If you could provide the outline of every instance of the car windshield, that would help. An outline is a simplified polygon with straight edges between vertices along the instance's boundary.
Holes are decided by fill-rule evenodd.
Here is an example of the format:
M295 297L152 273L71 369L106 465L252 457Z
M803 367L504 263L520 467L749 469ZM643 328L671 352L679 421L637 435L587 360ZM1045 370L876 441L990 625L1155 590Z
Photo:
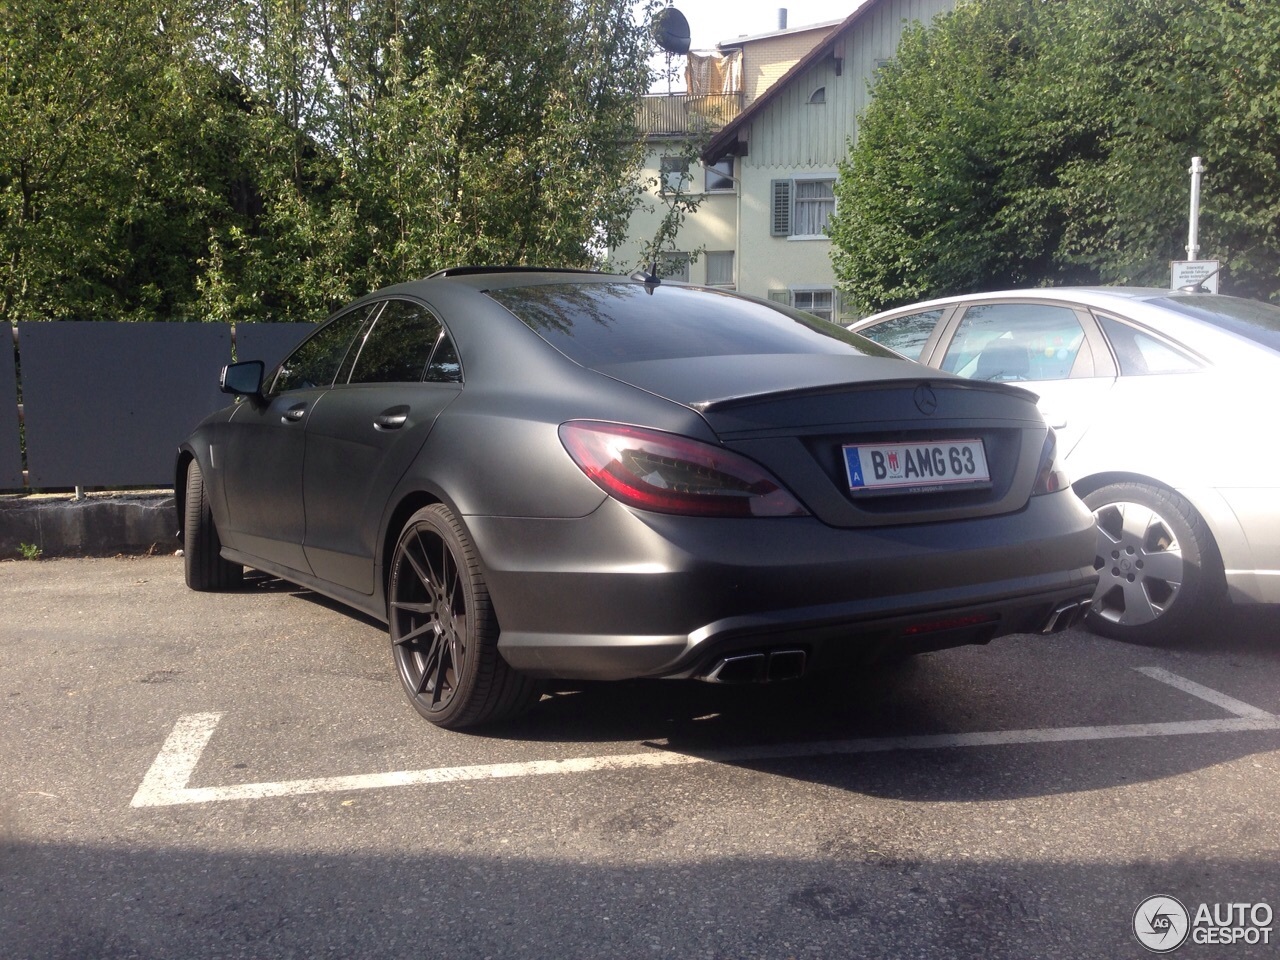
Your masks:
M894 353L833 323L803 312L748 300L717 292L666 285L651 286L622 281L614 283L567 283L492 290L487 293L553 346L576 362L589 368L615 363L711 356L778 354L852 354L893 357Z
M1184 294L1155 299L1153 303L1236 334L1280 353L1280 307L1252 300L1209 294Z

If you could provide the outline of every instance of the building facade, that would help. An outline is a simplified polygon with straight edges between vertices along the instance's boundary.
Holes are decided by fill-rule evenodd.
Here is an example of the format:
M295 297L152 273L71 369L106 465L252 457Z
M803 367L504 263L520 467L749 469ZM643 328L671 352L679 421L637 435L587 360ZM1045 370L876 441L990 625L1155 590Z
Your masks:
M847 318L840 305L825 226L835 209L834 186L839 166L856 134L857 118L867 106L876 69L893 56L907 24L925 22L955 6L952 0L851 0L852 10L846 20L720 43L721 54L741 55L741 109L690 122L690 129L678 134L647 132L647 178L667 189L680 185L701 195L701 205L684 222L661 266L669 276L720 286L791 305L831 319ZM613 267L628 270L638 265L640 249L657 228L665 206L659 191L650 192L633 218L629 241L610 256ZM703 145L698 161L682 170L677 146L700 132ZM691 251L703 251L692 264L682 261Z
M831 32L839 20L721 42L712 56L690 55L681 91L646 97L640 108L639 125L647 149L641 180L647 190L631 219L627 242L608 253L611 268L623 271L653 267L642 262L642 248L654 235L668 207L662 193L677 188L698 202L697 212L686 218L675 240L675 248L657 265L664 276L731 289L738 288L738 210L741 199L734 156L726 156L713 163L705 163L692 148L704 148L713 136L739 116ZM721 62L705 69L711 59Z

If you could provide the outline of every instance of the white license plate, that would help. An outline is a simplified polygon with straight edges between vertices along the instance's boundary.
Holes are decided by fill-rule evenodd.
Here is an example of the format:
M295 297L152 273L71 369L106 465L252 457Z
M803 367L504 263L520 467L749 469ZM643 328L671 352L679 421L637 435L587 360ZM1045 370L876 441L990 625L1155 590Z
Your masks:
M884 444L853 444L844 446L843 451L850 490L855 494L876 492L919 493L969 486L986 486L990 484L990 476L982 439L955 440Z

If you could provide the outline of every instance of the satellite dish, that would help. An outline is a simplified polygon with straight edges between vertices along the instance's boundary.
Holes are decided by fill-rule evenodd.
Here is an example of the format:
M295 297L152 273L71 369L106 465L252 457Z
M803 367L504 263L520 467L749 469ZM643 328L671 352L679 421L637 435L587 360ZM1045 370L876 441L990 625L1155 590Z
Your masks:
M674 7L667 7L656 18L654 24L654 33L659 47L671 54L685 54L690 50L691 36L690 28L686 17Z

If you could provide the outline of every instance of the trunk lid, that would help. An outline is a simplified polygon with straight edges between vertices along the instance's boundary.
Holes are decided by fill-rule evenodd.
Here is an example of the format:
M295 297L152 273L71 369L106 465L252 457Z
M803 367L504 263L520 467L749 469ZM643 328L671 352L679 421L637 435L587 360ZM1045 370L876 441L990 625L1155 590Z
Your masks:
M1025 507L1035 482L1048 429L1036 406L1036 395L1019 388L952 377L907 361L889 358L815 355L694 358L607 365L597 371L698 410L726 447L750 457L772 471L818 518L833 526L858 527L941 521L1014 512ZM853 487L846 448L857 448L869 471L871 456L902 456L907 476L897 488ZM985 457L989 482L941 480L930 471L956 453Z

